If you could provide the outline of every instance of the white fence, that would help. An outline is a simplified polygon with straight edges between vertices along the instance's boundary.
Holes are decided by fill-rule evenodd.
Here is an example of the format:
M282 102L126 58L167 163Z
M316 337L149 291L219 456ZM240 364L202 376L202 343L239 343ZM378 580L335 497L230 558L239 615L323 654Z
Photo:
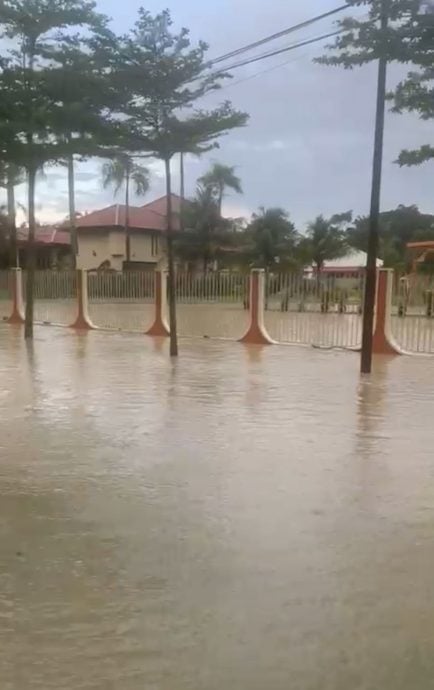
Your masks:
M239 339L244 335L248 327L249 321L248 303L249 299L249 275L231 272L214 273L198 274L186 273L177 275L176 282L177 316L179 334L182 336Z
M364 291L364 276L357 272L351 272L338 276L325 274L313 278L307 277L303 274L294 272L266 278L265 315L265 326L273 340L280 342L306 344L322 347L338 347L355 349L361 346L362 328L362 310Z
M6 270L2 270L0 273L0 320L7 320L11 314L12 306L12 275L10 271Z
M124 273L104 272L88 273L88 287L89 315L91 320L97 327L106 329L136 332L145 332L152 324L154 313L155 281L155 273L151 271L128 271Z
M276 342L305 344L321 347L359 348L361 343L364 278L358 272L336 276L325 274L313 279L296 272L265 276L265 307L264 318L266 331ZM245 335L250 324L250 275L232 272L202 274L177 274L176 281L178 331L181 336L240 339ZM156 310L155 275L153 271L129 271L124 273L98 272L87 274L88 304L91 320L98 327L111 330L145 332L153 325ZM434 354L434 277L421 275L401 276L395 275L392 303L392 335L401 349L408 352ZM35 277L35 322L64 325L72 325L77 318L79 309L78 279L76 271L37 271ZM6 321L12 312L13 281L20 278L20 272L0 271L0 320ZM25 301L27 275L22 273L23 296Z
M395 275L393 297L392 334L399 346L405 351L419 353L434 353L434 276L419 274L405 276Z

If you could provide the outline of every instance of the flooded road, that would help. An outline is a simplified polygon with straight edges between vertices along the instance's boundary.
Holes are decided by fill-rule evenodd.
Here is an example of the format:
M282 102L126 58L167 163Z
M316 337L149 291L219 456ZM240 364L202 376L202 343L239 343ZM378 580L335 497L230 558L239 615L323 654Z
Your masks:
M6 690L427 690L434 679L434 359L403 358L379 362L372 380L360 381L356 354L287 347L260 349L209 341L183 342L180 361L169 363L166 345L140 336L94 333L80 337L64 329L38 328L33 349L24 346L20 331L0 325L0 688Z

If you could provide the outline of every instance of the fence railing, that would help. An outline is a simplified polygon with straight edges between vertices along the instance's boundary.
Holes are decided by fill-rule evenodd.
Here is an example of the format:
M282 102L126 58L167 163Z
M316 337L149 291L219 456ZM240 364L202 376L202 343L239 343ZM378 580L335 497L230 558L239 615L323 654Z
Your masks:
M308 278L304 273L294 272L267 277L265 283L265 325L268 332L275 341L281 342L307 344L323 347L359 348L361 343L362 329L362 310L364 291L364 275L359 272L350 272L338 275L325 274Z
M0 270L0 320L4 320L8 318L11 313L12 295L12 276L10 271L6 270Z
M299 343L323 347L359 348L361 343L364 279L358 272L309 278L298 273L267 275L255 269L250 275L232 272L201 274L178 274L176 278L178 329L181 336L241 339L245 342L266 343L270 342ZM35 275L35 322L72 326L78 329L97 327L115 330L145 332L157 336L167 336L165 286L166 276L160 272L88 273L81 271L37 271ZM403 351L434 354L434 280L429 276L394 276L392 271L384 268L379 272L374 340L375 352L386 354ZM26 276L18 268L10 271L0 271L0 319L18 324L23 322L23 304L26 294Z
M249 278L247 274L232 272L214 272L205 274L179 273L176 277L176 286L177 312L179 333L183 336L240 339L248 328L249 318L248 304L249 300Z
M34 285L34 319L36 323L43 323L59 325L69 325L72 321L76 312L77 284L76 271L71 271L36 270L35 272ZM27 290L27 274L24 270L22 274L23 300L25 305Z
M409 352L424 353L434 353L434 276L421 274L403 275L395 274L394 278L392 303L393 307L392 330L393 336L402 349Z
M121 330L137 332L144 332L151 326L154 312L155 280L155 271L128 271L123 273L102 272L88 273L87 279L90 320L98 327L113 330Z

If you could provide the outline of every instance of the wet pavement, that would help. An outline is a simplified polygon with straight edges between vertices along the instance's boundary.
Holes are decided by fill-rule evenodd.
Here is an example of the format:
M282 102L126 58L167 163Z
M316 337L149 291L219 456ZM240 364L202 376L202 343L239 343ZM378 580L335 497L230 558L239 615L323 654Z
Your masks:
M0 688L4 690L424 690L434 685L434 646L434 358L380 359L371 380L359 378L357 354L295 347L246 348L238 344L207 341L183 341L179 362L169 362L166 344L138 335L95 333L79 336L65 329L38 328L33 349L25 347L20 330L0 324Z

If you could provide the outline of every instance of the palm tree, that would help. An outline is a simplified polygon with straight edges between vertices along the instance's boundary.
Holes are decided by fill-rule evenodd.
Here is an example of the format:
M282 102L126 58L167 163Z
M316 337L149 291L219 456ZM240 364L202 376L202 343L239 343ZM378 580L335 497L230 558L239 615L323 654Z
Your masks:
M235 174L235 167L228 166L218 163L214 163L213 167L203 176L199 180L199 184L210 188L216 196L219 213L221 216L223 199L225 194L226 189L231 189L237 193L242 195L242 188L240 179Z
M346 231L344 227L345 223L351 222L352 216L351 212L341 214L337 214L328 219L321 215L308 225L307 236L303 242L306 253L315 266L317 278L318 280L322 270L326 261L343 257L348 251L348 247Z
M0 187L6 189L7 195L7 206L8 228L10 247L10 261L13 266L18 267L17 233L16 224L16 210L15 187L25 182L25 171L16 164L10 163L0 165Z
M282 208L272 208L266 209L262 206L258 214L253 214L252 219L246 231L246 237L251 248L251 258L256 265L265 268L267 272L275 263L282 265L294 262L294 255L298 234L287 213Z
M183 214L183 221L184 231L177 236L175 247L177 255L188 262L201 262L204 273L211 262L216 260L224 249L234 245L234 234L231 221L221 217L216 199L211 188L198 185L195 198L189 201L185 206Z
M125 189L125 219L126 263L128 264L131 259L131 253L129 227L130 191L131 184L134 184L134 191L137 196L145 196L150 187L150 183L149 179L150 175L148 168L142 166L136 165L130 156L123 154L104 164L102 168L103 187L105 189L109 187L113 187L115 196L123 186Z

